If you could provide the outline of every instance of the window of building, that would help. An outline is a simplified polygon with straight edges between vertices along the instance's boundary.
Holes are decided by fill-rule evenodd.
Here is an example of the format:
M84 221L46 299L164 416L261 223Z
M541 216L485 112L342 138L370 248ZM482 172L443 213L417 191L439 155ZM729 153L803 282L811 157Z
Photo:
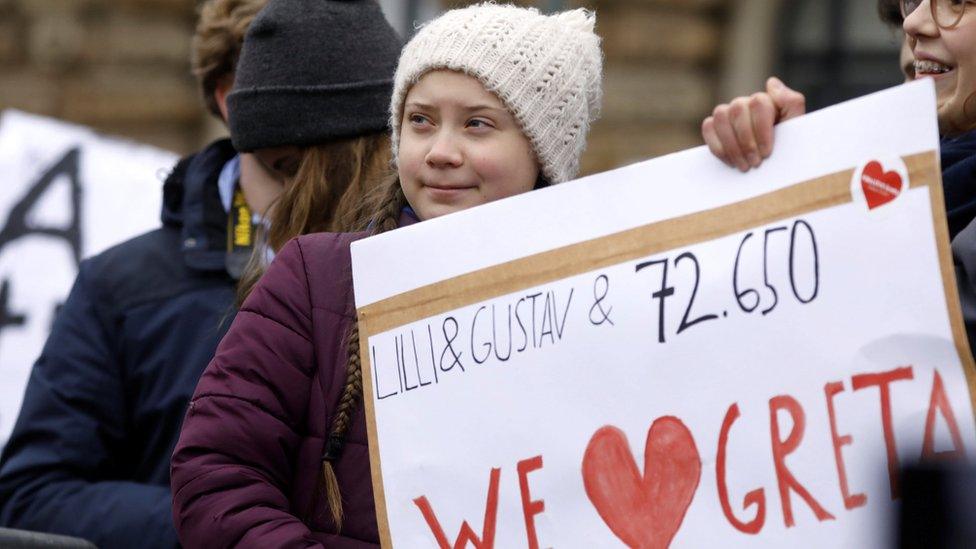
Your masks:
M774 65L774 73L780 76L791 86L805 93L810 111L895 85L902 81L898 60L902 34L896 29L891 29L881 22L876 11L876 2L868 0L783 0L779 13L778 44Z

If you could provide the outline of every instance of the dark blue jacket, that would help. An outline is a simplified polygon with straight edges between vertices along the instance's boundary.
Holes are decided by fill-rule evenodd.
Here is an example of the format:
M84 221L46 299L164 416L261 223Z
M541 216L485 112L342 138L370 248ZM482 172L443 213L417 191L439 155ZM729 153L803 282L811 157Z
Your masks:
M952 250L962 311L971 348L976 351L976 220L976 138L976 131L954 137L943 139L941 143L941 156L943 185L949 229L952 240Z
M976 131L941 140L941 160L943 185L950 235L952 239L976 218Z
M236 153L226 139L180 161L165 182L162 227L114 247L82 263L72 289L32 370L19 418L0 460L0 526L77 536L90 540L103 549L122 548L174 547L178 544L171 517L169 463L189 398L233 316L235 282L225 270L227 215L219 198L217 179L224 164Z

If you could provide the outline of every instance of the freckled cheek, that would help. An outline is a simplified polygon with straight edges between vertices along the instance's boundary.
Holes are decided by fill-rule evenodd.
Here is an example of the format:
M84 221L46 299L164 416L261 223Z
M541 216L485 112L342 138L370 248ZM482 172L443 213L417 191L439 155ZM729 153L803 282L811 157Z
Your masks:
M492 199L510 196L529 190L534 186L534 179L532 173L535 162L531 154L527 155L525 149L519 145L502 148L497 148L493 151L484 151L472 156L472 162L479 177L483 183L483 192Z
M976 93L976 58L967 58L958 64L955 82L952 90L945 90L946 93L938 93L938 103L940 108L944 107L972 119Z
M398 173L402 181L407 181L414 180L417 176L424 163L424 153L417 144L408 142L403 142L399 148L397 161L398 169Z
M976 92L976 88L972 87L974 83L974 74L976 74L976 54L974 54L974 44L976 44L976 14L968 14L965 16L971 20L965 21L958 27L952 31L952 35L947 31L944 36L947 47L954 57L960 82L969 88L963 91L971 93ZM967 11L976 8L976 6L968 6Z
M959 79L963 92L969 95L976 93L976 54L964 58L959 65ZM976 44L976 35L973 38L973 44Z
M480 181L482 193L488 197L494 198L502 195L506 181L510 179L511 171L510 166L506 166L504 159L488 155L477 155L472 158L472 165L477 176Z

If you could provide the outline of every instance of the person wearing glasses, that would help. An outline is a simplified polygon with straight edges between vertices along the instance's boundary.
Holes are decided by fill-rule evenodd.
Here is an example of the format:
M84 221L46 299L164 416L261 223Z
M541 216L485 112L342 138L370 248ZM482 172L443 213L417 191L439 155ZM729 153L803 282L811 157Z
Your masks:
M897 0L907 41L912 53L915 78L933 78L937 95L937 114L941 139L941 166L947 217L963 312L971 347L976 347L976 223L972 223L976 215L976 0ZM759 166L773 151L773 125L805 113L805 100L802 94L790 88L776 78L770 78L764 91L717 106L702 124L703 138L713 153L729 165L743 171Z

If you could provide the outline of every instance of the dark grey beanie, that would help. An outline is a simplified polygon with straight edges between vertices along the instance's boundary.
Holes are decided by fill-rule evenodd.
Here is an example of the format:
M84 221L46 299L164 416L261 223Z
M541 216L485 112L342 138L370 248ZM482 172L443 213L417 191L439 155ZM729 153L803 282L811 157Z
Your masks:
M388 23L375 0L271 0L255 19L246 34L237 68L234 87L228 98L229 124L233 145L240 151L288 145L306 146L338 138L357 136L387 130L393 78L401 47L400 39Z

